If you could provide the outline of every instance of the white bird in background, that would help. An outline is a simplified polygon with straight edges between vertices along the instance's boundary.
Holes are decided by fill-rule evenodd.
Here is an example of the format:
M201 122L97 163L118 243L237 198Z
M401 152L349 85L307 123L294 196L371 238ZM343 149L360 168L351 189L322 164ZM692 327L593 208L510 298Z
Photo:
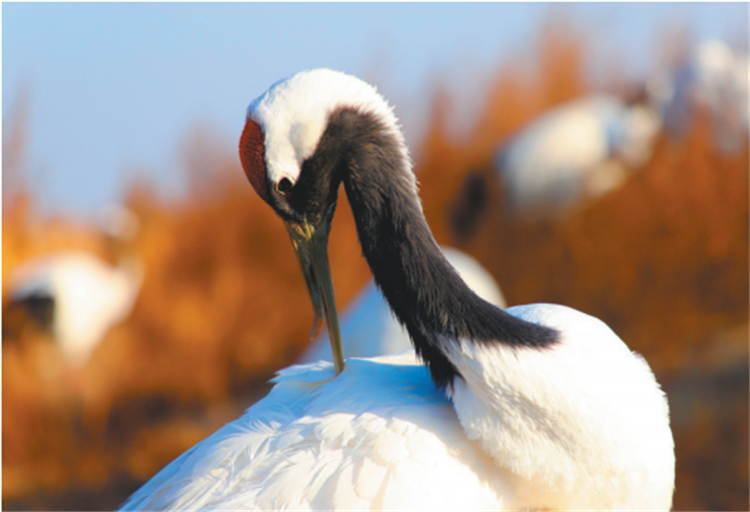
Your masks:
M694 105L699 106L708 110L715 125L718 142L721 148L728 150L736 148L740 140L746 140L748 128L748 98L750 94L750 64L747 53L733 48L723 41L714 39L700 42L693 49L689 57L675 69L662 65L649 79L647 86L652 102L661 110L666 128L676 134L684 134L689 128Z
M340 327L343 352L349 357L373 357L381 355L393 354L413 349L408 332L395 318L389 306L374 281L370 279L353 301L344 314ZM477 295L500 308L506 308L506 303L501 291L491 274L477 261L469 255L454 248L442 246L441 251L466 283ZM327 333L321 333L297 360L298 364L317 362L321 360L332 361L331 343Z
M392 109L373 87L351 76L328 70L305 71L278 83L250 104L239 148L243 167L255 190L283 218L308 285L317 320L326 316L335 362L293 366L280 373L270 394L234 421L180 456L125 502L124 509L361 510L670 509L674 482L674 451L666 399L644 359L633 353L603 322L567 307L541 304L500 310L472 292L442 255L424 218L409 155ZM364 255L384 296L412 339L416 351L367 359L350 359L344 364L327 253L328 233L341 183L351 204Z
M7 281L12 301L9 306L25 309L30 318L42 327L50 330L69 366L80 368L87 363L92 353L112 327L127 317L132 309L143 279L143 268L141 263L131 255L121 255L117 266L113 266L93 254L83 251L72 250L56 253L27 261L11 271ZM137 222L132 213L120 208L112 208L106 213L105 233L115 244L132 236L137 228Z
M511 209L516 214L540 213L551 216L564 214L585 199L595 199L617 188L625 181L629 172L645 165L651 157L654 142L662 123L655 110L641 103L628 104L618 97L600 94L576 100L553 109L532 122L498 148L495 155L495 169L504 184Z

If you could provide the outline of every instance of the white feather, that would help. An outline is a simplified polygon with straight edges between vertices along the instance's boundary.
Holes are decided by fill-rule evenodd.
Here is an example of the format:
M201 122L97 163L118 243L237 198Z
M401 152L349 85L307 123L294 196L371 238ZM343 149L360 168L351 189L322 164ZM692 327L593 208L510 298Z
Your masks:
M558 329L562 334L561 343L544 350L512 348L506 346L464 343L448 355L465 379L456 381L452 398L468 438L480 440L485 451L517 478L514 489L522 500L537 507L559 509L670 509L674 478L674 450L666 398L645 361L633 352L600 320L564 306L535 304L510 308L508 312L522 319Z
M349 359L343 373L336 379L330 362L292 367L280 373L270 394L248 410L244 417L229 424L170 464L129 500L124 510L164 509L272 509L315 510L327 509L472 510L501 508L506 491L498 477L485 478L492 463L475 442L466 439L450 401L436 389L425 367L410 352L400 355L369 359Z
M28 261L13 270L9 275L8 284L12 299L18 301L30 296L40 295L52 298L54 304L52 331L63 354L72 365L79 366L85 364L92 352L111 328L129 315L139 291L143 276L143 267L134 259L125 259L118 267L113 267L92 254L80 251L66 251Z
M673 489L674 457L666 400L647 365L599 320L563 306L536 305L510 308L508 313L563 330L563 342L547 351L463 344L463 349L450 357L466 378L457 380L451 402L436 389L427 371L411 352L377 358L348 360L344 371L337 379L329 362L292 367L280 372L272 392L238 420L229 424L170 464L127 502L124 510L162 509L337 510L368 509L414 510L623 509L670 509Z
M726 42L716 39L708 39L696 44L687 59L674 69L662 65L649 77L647 88L653 102L660 111L669 130L678 134L684 134L691 125L694 104L710 112L719 147L725 151L735 150L747 141L750 89L750 63L747 52L730 47Z
M265 93L252 102L248 108L247 117L262 126L265 144L265 159L268 179L274 184L285 178L296 184L303 162L313 154L326 127L330 114L336 109L347 107L363 113L371 113L383 121L384 128L390 131L396 141L404 163L411 164L407 147L392 108L374 87L352 76L326 69L318 69L299 73L274 85ZM416 197L416 180L410 172L405 174Z
M645 164L650 157L655 137L660 128L660 120L654 111L643 106L628 107L620 98L604 95L595 95L570 102L548 112L524 128L496 152L495 167L505 183L508 196L515 211L520 212L543 208L553 213L563 212L583 199L601 196L619 186L626 178L626 168L637 168Z

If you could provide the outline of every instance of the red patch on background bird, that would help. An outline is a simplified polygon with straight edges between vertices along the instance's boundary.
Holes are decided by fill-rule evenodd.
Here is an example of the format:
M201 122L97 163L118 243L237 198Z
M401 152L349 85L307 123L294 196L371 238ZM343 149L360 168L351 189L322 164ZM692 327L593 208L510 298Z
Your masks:
M264 140L262 131L259 125L252 120L248 119L241 136L239 144L239 153L244 172L257 193L263 200L270 204L270 199L267 182L267 174L264 159Z

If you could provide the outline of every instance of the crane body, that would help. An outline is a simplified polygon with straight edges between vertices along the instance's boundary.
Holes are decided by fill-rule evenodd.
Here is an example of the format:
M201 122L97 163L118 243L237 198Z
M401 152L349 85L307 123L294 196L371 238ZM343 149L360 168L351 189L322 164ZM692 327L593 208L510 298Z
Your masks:
M472 291L442 254L424 218L408 151L393 111L373 87L353 77L326 69L303 72L278 83L251 104L239 146L243 167L255 191L284 221L306 282L317 320L325 317L331 337L334 365L325 362L295 366L281 372L271 393L235 420L170 464L125 503L123 509L264 509L339 510L364 509L421 510L457 509L526 510L530 509L669 510L674 488L674 449L666 398L644 359L633 352L600 320L565 306L536 304L501 310ZM344 361L327 253L328 234L341 184L349 198L364 256L391 310L410 335L414 350L397 355Z

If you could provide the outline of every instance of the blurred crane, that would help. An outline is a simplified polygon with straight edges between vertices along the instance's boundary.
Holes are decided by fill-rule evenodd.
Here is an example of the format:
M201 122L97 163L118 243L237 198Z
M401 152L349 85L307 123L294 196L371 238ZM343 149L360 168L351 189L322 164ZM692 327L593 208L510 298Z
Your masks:
M676 67L662 66L650 77L647 88L653 102L663 114L665 127L676 135L684 135L689 128L695 106L707 110L710 114L715 127L718 145L725 151L736 148L739 141L747 137L748 125L748 102L750 73L747 53L732 48L723 41L714 39L700 42L693 49L690 55Z
M641 102L627 103L618 97L601 94L576 100L553 109L528 125L501 146L495 153L495 167L497 175L502 179L511 210L515 214L538 212L553 216L565 213L584 199L598 197L618 187L626 179L628 172L645 164L650 158L655 137L662 123L656 112Z
M413 349L409 334L396 319L373 279L370 279L345 313L340 326L343 349L347 357L372 357L396 353ZM500 289L493 277L480 263L466 253L444 245L441 249L447 259L473 291L489 302L501 308L506 308L506 302ZM326 332L316 338L298 360L299 364L315 362L321 360L332 361L331 343Z
M83 367L93 351L103 339L110 328L128 316L140 289L143 277L143 266L137 259L122 248L134 235L137 230L137 221L133 214L121 208L109 208L104 217L104 232L118 258L117 266L113 266L90 252L73 250L55 253L27 261L11 271L7 281L11 299L5 314L16 315L21 314L21 323L28 320L50 333L55 339L66 362L73 367Z

